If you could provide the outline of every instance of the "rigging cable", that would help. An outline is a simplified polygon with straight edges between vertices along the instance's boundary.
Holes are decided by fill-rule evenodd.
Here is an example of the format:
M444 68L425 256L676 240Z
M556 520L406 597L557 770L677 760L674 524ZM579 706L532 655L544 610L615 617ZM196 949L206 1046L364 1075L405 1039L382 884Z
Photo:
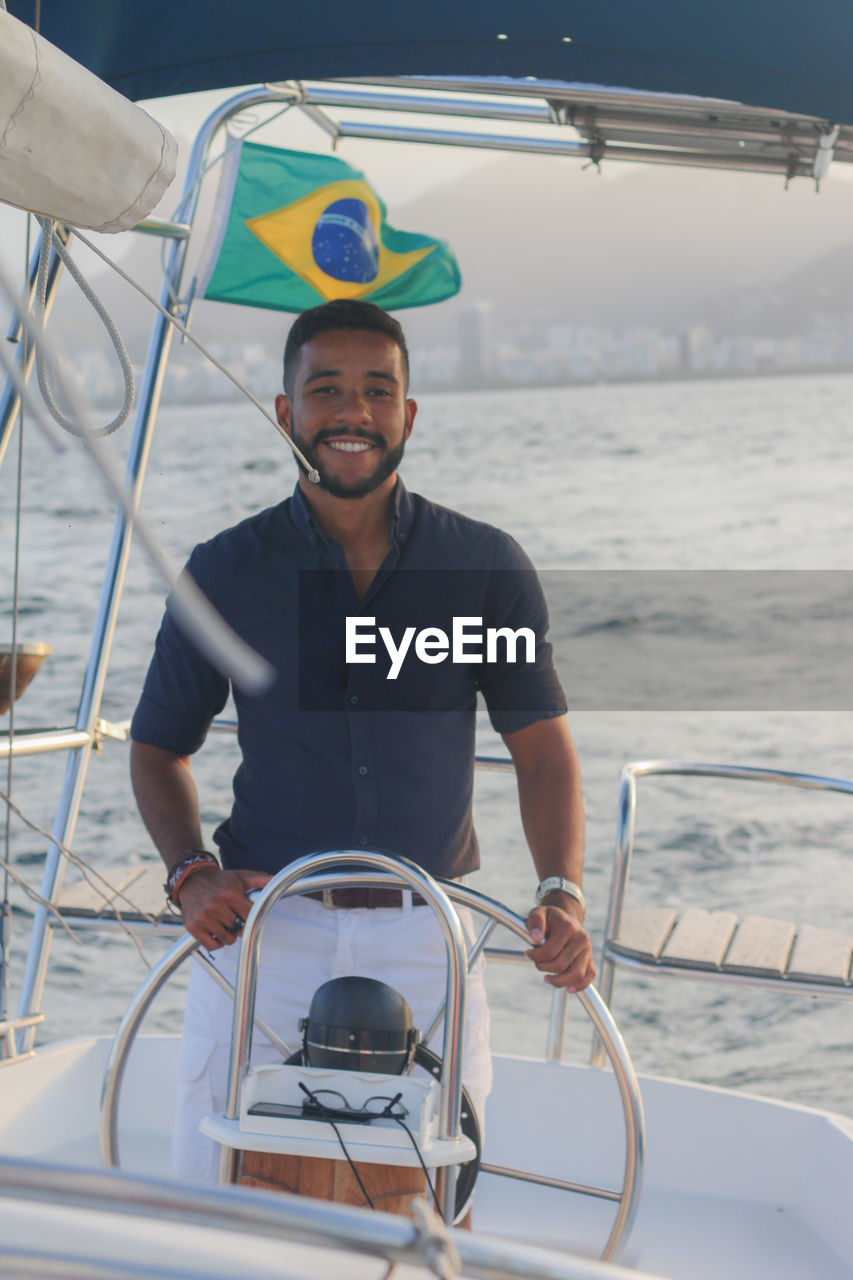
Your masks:
M189 329L164 307L136 281L115 262L78 231L75 231L76 238L105 262L146 299L151 305L207 358L263 415L272 424L288 445L306 470L309 481L319 485L320 477L316 469L311 465L280 424L246 386L233 374L191 333ZM56 247L61 258L66 261L65 252L58 240Z
M274 676L272 667L226 624L186 571L176 574L168 555L163 551L138 508L138 503L132 491L126 490L111 458L94 435L86 431L80 437L95 467L117 500L128 522L133 524L136 536L151 562L171 591L171 604L174 615L190 637L212 663L246 692L259 693L268 688ZM53 427L13 361L9 360L0 345L0 364L4 365L10 380L24 402L29 398L32 417L52 439ZM85 410L78 404L71 385L64 384L48 343L47 350L52 376L59 384L81 421L85 421ZM25 328L29 327L32 341L47 342L45 334L38 317L24 308L18 312ZM0 269L0 297L5 293L14 306L15 300Z
M8 739L9 745L6 774L6 792L11 797L13 789L13 772L17 670L20 569L20 552L22 517L24 434L25 424L24 401L20 403L16 485L14 541L12 555L12 604L9 681L10 694ZM11 810L7 804L5 815L3 885L2 901L0 901L0 1021L7 1016L10 990L9 973L9 957L11 922L10 884L11 840ZM30 215L26 213L25 254L25 280L30 258ZM25 329L22 333L24 366L28 357L28 336Z

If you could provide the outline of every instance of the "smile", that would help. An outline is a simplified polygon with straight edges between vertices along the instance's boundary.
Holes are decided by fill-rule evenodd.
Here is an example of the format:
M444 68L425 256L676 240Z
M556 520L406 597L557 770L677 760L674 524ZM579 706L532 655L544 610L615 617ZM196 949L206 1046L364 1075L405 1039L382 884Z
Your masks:
M371 443L364 441L348 441L332 440L326 442L330 448L340 451L355 453L366 451L374 447Z

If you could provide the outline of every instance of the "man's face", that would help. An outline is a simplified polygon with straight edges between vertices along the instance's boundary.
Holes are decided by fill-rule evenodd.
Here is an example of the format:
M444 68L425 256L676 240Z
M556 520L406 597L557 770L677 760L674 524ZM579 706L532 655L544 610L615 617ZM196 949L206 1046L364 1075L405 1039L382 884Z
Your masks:
M276 406L280 423L320 474L320 486L335 497L349 499L366 497L396 472L413 426L416 403L406 397L406 378L401 350L390 337L368 330L332 330L319 335L302 346L290 394L277 397Z

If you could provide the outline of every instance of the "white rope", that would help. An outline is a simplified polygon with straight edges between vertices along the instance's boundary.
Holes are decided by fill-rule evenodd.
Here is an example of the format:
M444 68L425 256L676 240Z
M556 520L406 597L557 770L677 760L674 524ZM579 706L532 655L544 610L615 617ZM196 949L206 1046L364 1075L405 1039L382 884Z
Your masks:
M417 1232L417 1246L424 1260L425 1265L441 1280L453 1280L461 1274L461 1261L458 1251L444 1222L430 1207L423 1198L415 1198L410 1203L410 1208Z
M157 925L157 919L136 905L128 895L113 886L110 881L83 858L27 816L14 802L8 794L0 790L0 801L6 802L7 812L13 813L29 828L51 842L67 860L79 869L88 885L111 909L118 924L130 937L146 967L150 969L151 965L136 936L124 920L116 904L118 899L122 899L132 911L141 916L151 925ZM6 860L0 860L0 864L33 900L46 907L56 915L75 941L80 941L67 924L58 909L29 886L12 870Z
M111 267L142 296L189 341L193 344L208 361L229 379L232 383L263 415L279 433L305 468L309 480L316 485L320 480L319 473L311 465L280 424L246 386L221 363L212 354L184 325L117 264L78 231L74 231L76 238Z
M126 421L133 407L135 389L133 371L126 349L118 329L104 304L88 283L67 249L55 235L55 224L50 218L37 217L42 230L37 282L37 300L39 316L43 324L46 310L47 288L51 253L54 249L106 328L121 367L124 384L124 399L119 412L107 425L90 433L99 436L111 435ZM56 404L49 381L47 365L41 347L38 343L36 350L36 363L39 388L45 403L54 420L66 431L77 436L83 435L83 428L65 415Z
M172 592L172 605L176 618L184 627L189 637L214 665L247 693L258 694L268 689L275 676L274 668L227 625L187 573L177 576L169 558L162 549L137 508L133 492L126 491L114 464L94 434L87 430L79 437L95 466L116 498L147 555ZM14 387L41 427L52 437L53 429L49 419L32 393L20 369L0 343L0 365L4 366ZM49 343L37 317L22 306L19 313L24 330L34 342L46 343L51 375L58 382L72 409L84 421L86 412L77 404L71 387L62 385L61 373L52 357ZM15 298L0 269L0 290L14 306Z

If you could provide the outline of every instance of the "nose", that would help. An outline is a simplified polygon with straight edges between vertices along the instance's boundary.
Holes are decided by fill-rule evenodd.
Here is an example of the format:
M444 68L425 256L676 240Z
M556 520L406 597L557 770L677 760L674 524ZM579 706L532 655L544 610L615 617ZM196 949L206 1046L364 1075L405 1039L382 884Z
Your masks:
M351 389L338 396L335 401L334 414L335 420L344 423L365 423L371 421L372 417L370 402L367 396L358 389Z

